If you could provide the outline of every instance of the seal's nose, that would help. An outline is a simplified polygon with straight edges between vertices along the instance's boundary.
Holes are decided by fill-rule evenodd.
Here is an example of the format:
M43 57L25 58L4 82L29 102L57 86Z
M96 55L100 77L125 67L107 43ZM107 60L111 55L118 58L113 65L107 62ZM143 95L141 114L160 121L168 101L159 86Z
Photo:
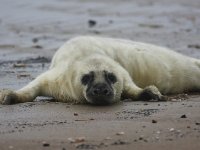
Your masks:
M103 83L99 83L95 85L94 85L91 90L91 95L96 96L110 96L112 93L111 89L108 87L109 86Z
M108 105L112 103L114 97L114 93L112 87L111 87L106 83L97 83L91 86L91 87L87 89L86 94L87 92L87 98L90 99L90 103L92 104L99 105Z

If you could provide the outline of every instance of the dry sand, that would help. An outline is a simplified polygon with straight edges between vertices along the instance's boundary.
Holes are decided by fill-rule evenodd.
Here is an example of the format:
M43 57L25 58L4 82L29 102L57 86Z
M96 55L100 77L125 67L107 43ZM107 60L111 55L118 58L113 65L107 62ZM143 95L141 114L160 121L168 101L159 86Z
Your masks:
M129 0L55 0L32 1L22 0L18 1L6 0L0 0L0 88L18 89L25 85L32 80L39 74L48 69L51 58L57 48L70 38L79 35L94 35L124 38L151 43L172 48L179 52L193 57L200 58L200 5L199 0ZM14 149L24 150L31 149L35 150L40 149L54 149L58 150L77 149L103 149L112 150L121 149L125 150L129 149L152 150L156 149L171 150L195 150L200 149L200 98L199 94L192 94L188 96L182 95L173 98L177 102L133 102L129 101L121 102L112 106L105 106L101 107L85 105L74 105L43 101L40 97L37 102L20 104L8 106L0 106L0 150ZM25 66L19 67L16 63L21 63Z

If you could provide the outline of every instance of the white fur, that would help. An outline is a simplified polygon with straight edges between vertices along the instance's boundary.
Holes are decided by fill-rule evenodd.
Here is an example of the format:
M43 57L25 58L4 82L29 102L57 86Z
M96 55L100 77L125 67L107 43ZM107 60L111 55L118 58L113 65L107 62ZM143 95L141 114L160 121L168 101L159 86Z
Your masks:
M54 55L50 69L41 75L25 87L16 92L19 96L27 98L20 101L32 101L37 95L52 96L60 101L69 102L74 102L81 103L85 98L84 87L81 85L80 80L82 74L87 73L92 70L98 71L105 70L109 70L115 73L118 78L118 82L115 86L116 99L119 99L122 93L123 92L132 98L137 97L145 87L152 85L158 88L162 94L170 94L179 93L196 90L196 91L200 90L200 85L199 81L200 77L200 61L196 59L185 56L168 49L150 44L135 42L128 40L117 39L96 37L82 36L70 40L63 45Z
M155 85L161 92L165 94L174 93L181 93L185 90L200 88L200 67L199 69L200 62L199 60L185 56L170 50L166 48L161 47L150 44L143 43L126 40L106 38L94 37L78 37L71 40L66 43L58 50L53 59L52 63L51 68L59 66L63 69L63 64L68 64L79 60L89 56L95 56L95 58L102 57L108 57L118 63L127 70L132 79L139 87L143 88L149 85Z

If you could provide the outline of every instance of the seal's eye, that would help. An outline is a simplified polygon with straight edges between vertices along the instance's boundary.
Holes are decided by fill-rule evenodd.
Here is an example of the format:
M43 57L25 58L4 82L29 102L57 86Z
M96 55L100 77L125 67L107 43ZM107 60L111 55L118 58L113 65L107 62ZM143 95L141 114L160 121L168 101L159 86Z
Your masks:
M91 75L87 74L88 75L84 75L81 80L81 81L83 85L87 85L90 81L91 79Z
M94 76L92 72L91 72L88 74L83 75L81 81L83 85L87 85L88 83L92 81Z
M109 73L107 74L107 78L111 83L115 83L117 80L116 76L112 73Z

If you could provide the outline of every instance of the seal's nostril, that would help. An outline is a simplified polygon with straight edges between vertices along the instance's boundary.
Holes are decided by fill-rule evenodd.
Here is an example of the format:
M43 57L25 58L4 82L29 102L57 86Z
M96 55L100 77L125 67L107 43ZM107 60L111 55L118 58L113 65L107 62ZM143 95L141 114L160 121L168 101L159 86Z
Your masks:
M102 90L98 89L94 89L92 93L94 95L109 95L109 93L110 93L108 89L100 89Z
M109 90L108 89L104 89L103 93L104 95L108 95L109 94Z
M94 89L93 92L94 96L95 95L99 94L99 90L98 89Z

